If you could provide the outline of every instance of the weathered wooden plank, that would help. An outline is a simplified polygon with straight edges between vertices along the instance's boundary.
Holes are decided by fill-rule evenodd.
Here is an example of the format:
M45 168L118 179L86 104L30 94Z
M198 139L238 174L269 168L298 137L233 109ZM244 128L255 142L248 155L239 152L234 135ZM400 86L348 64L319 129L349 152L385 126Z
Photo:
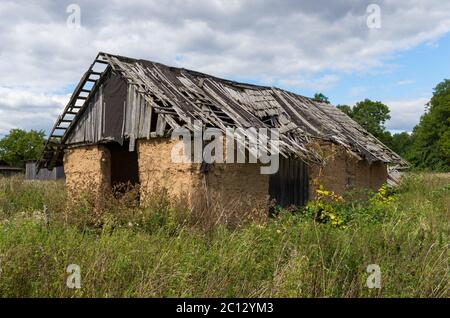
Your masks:
M166 121L163 115L162 114L158 114L157 116L156 131L157 136L163 136L165 131L166 123Z
M162 136L169 127L178 127L180 121L191 130L195 118L223 130L230 126L243 128L256 127L278 128L280 132L280 151L283 156L292 155L304 158L307 161L320 161L320 155L308 145L313 139L329 141L343 146L348 152L357 157L372 161L378 160L389 163L404 164L405 161L333 106L316 102L308 98L274 88L238 83L183 69L171 68L155 63L103 54L102 59L109 62L109 67L122 75L128 84L126 101L124 101L124 117L122 125L122 136L130 138L130 143L134 144L134 139ZM85 117L78 119L77 125L85 126L74 130L70 142L80 140L96 142L104 137L105 110L108 106L96 101L88 106L98 110L94 113L87 111ZM152 108L158 116L155 133L151 132ZM296 174L301 174L302 167L294 167ZM102 100L101 94L98 99Z

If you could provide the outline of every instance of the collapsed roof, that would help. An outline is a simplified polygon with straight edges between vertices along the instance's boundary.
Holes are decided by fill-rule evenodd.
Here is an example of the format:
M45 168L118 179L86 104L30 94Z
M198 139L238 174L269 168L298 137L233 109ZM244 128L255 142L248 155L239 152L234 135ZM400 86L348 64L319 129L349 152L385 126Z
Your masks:
M308 162L320 162L323 158L309 145L314 139L340 145L357 158L373 162L377 161L401 167L407 166L407 162L379 141L348 116L332 105L316 101L278 88L253 85L240 83L181 68L170 67L159 63L103 53L99 53L96 59L77 87L63 113L56 122L40 164L49 168L61 159L63 148L69 145L98 143L114 140L120 142L128 138L133 148L135 139L162 135L167 128L175 128L183 126L193 130L193 122L198 119L206 125L216 127L225 131L226 127L247 128L278 128L280 135L280 152L285 156L294 155ZM102 72L97 72L92 69L97 62L107 66ZM92 82L91 88L87 88L87 82ZM54 134L58 130L64 133L59 135ZM76 104L81 100L82 104Z

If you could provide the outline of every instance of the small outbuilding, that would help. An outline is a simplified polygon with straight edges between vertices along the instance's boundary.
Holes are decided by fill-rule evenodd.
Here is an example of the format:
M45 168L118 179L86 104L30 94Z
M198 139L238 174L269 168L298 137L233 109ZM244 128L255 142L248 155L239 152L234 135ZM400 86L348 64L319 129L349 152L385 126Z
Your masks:
M26 163L25 172L25 179L28 180L56 180L63 179L65 178L63 165L57 166L50 170L48 169L38 169L38 166L36 161L29 161Z
M23 174L23 169L19 167L15 167L8 164L4 161L0 160L0 176L7 177L8 177L21 174L22 172Z
M334 106L316 101L281 89L234 82L183 68L176 68L153 62L103 53L100 53L80 81L62 115L58 117L39 164L41 168L52 168L63 163L68 191L73 193L83 191L100 194L123 182L139 185L141 202L157 187L163 187L173 196L187 195L190 204L200 198L207 201L216 199L225 203L237 200L255 205L264 205L271 201L283 206L302 205L314 196L315 190L319 185L340 194L350 189L359 188L377 189L388 180L387 165L400 167L408 165L404 160ZM222 162L174 162L171 156L178 141L169 138L174 131L181 128L194 132L200 121L202 128L214 128L224 133L229 129L275 129L279 134L279 168L274 174L261 174L261 161L240 163ZM247 159L251 153L251 143L244 143Z

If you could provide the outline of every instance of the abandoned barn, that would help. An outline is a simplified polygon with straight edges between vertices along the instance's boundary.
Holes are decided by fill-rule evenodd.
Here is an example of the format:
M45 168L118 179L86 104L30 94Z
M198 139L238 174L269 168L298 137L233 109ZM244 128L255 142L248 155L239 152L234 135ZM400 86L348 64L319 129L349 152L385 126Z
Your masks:
M58 117L39 164L49 169L63 163L69 192L84 190L101 194L117 184L127 182L139 185L141 202L145 202L147 195L157 187L164 187L171 196L187 195L192 203L198 195L208 200L213 197L226 202L233 200L248 200L254 204L266 204L271 199L282 205L301 205L314 196L314 190L320 183L327 189L340 193L353 188L365 188L376 189L387 181L387 166L406 166L406 162L333 105L323 103L277 88L238 83L186 69L171 67L157 63L103 53L99 53L95 60L80 81L62 115ZM205 127L214 127L225 132L226 128L276 128L279 132L280 166L276 174L260 174L260 163L217 163L208 165L207 170L200 163L176 163L171 161L171 149L176 141L169 138L171 130L181 127L193 130L193 121L201 121Z

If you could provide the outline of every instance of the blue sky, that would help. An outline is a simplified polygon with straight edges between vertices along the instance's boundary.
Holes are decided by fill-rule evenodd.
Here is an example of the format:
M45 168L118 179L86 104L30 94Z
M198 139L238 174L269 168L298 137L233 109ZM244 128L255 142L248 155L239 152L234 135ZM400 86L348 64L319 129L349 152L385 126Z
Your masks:
M388 65L392 67L384 72L381 71L374 74L354 74L343 76L341 80L340 84L325 90L325 93L331 97L333 103L340 104L351 104L366 97L371 99L382 100L403 99L413 97L430 97L435 86L444 79L450 77L450 36L447 35L432 43L422 44L414 48L400 52L394 55L392 59L388 61ZM355 88L362 88L356 91Z
M410 48L399 51L385 58L385 64L383 69L376 68L372 70L368 69L363 72L330 72L324 71L316 74L316 78L327 76L334 76L339 79L335 83L323 88L298 87L277 82L272 83L278 86L308 97L313 97L315 93L321 92L327 96L334 105L344 104L352 106L356 103L366 98L386 103L395 112L392 108L392 104L398 105L402 101L411 101L411 104L402 105L404 109L413 108L415 112L414 120L403 126L387 122L387 128L393 133L398 133L404 131L411 131L425 108L425 102L431 98L435 86L444 79L450 79L450 33L443 36ZM268 84L263 81L237 76L233 79L241 80L256 84Z
M299 94L312 97L318 91L325 94L334 105L342 104L351 105L366 98L383 102L392 107L392 101L415 100L419 101L410 107L426 109L423 101L431 98L435 86L444 79L450 79L450 35L448 34L431 42L423 43L417 46L394 54L386 60L386 66L384 70L376 69L372 71L368 70L362 73L331 73L340 78L337 82L323 89L306 88L300 89L288 85L284 87ZM403 127L397 127L389 129L393 133L411 130L416 122L414 121ZM419 120L420 112L414 117Z
M305 87L301 88L280 83L274 83L281 87L302 95L311 97L318 92L324 93L334 105L342 104L353 105L357 102L366 98L385 101L415 97L430 98L436 85L443 80L450 78L450 33L431 42L427 42L394 54L386 60L385 69L367 70L361 73L354 72L348 73L330 73L325 71L317 74L317 77L328 75L334 75L339 78L338 82L322 89ZM236 75L235 79L264 85L264 82Z
M181 0L77 1L80 17L78 24L73 24L69 7L72 1L31 0L1 0L0 5L0 123L0 137L13 128L49 130L66 103L72 90L99 51L156 61L170 65L188 68L225 78L258 84L277 86L307 96L313 96L317 91L326 94L332 103L351 105L366 98L382 101L390 107L392 119L385 126L392 131L411 131L423 113L425 104L431 97L433 89L440 81L450 76L450 2L431 0L378 1L380 28L373 29L368 26L371 1L349 1L244 0Z

